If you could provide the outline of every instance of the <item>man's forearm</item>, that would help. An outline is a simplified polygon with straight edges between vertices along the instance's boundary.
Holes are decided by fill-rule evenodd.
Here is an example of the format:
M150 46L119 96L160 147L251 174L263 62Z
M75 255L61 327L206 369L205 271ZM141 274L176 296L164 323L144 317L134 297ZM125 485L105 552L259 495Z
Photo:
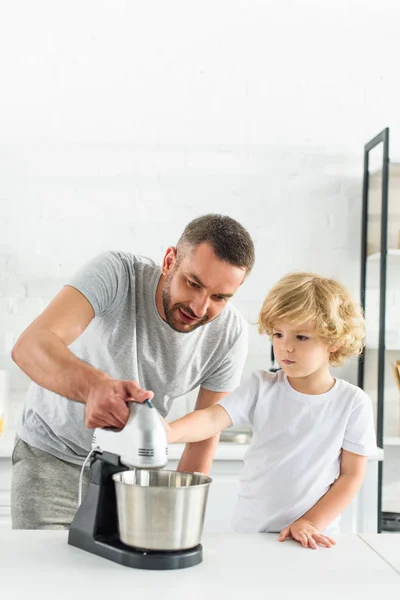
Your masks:
M219 434L204 441L187 444L183 453L177 469L178 471L197 472L208 474L210 472L215 451L219 441Z
M12 358L21 369L36 383L62 396L81 402L85 402L90 388L96 380L109 379L106 374L96 369L77 358L55 334L47 331L36 331L34 338L29 339L22 336L13 349Z
M338 478L326 493L303 517L312 523L317 529L322 530L333 521L336 517L340 515L353 499L361 488L363 477L346 474L342 474Z

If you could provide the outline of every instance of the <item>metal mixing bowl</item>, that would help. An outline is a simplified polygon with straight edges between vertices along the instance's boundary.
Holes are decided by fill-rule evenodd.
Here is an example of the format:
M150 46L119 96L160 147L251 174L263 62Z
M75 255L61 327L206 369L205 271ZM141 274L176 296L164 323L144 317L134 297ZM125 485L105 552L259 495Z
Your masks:
M157 550L174 551L192 548L200 543L203 527L209 487L212 478L199 473L188 473L164 470L152 470L136 469L117 473L112 476L115 483L120 539L126 544L142 550Z

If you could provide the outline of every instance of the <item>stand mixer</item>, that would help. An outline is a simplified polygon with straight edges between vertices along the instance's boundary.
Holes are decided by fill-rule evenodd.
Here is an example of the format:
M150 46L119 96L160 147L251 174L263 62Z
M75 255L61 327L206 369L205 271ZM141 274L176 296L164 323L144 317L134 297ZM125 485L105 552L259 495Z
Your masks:
M70 527L68 540L69 544L126 566L144 569L176 569L192 566L202 561L202 547L199 543L193 548L172 551L139 549L124 543L120 540L116 496L113 475L132 469L162 469L168 462L168 447L166 431L159 414L149 399L143 403L131 402L128 421L122 430L96 429L92 440L92 455L90 467L89 485L85 498L79 507Z

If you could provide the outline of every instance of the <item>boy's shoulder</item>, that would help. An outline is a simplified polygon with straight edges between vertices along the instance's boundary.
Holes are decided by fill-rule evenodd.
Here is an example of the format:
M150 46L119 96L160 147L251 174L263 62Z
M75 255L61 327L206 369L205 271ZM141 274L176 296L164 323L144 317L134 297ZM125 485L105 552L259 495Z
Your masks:
M274 386L282 381L283 375L283 371L279 370L275 372L271 372L263 370L259 370L252 373L252 378L256 380L261 388L263 388L266 390Z
M360 388L356 385L349 382L343 379L336 378L336 393L347 402L352 401L354 406L371 403L370 397ZM283 370L279 369L278 371L272 372L261 370L253 372L252 378L256 380L260 388L260 392L269 390L278 386L285 385L284 377L285 377Z
M343 396L345 395L347 399L353 399L356 404L370 403L371 399L366 392L356 385L349 382L343 379L336 378L337 384L337 390L340 395Z

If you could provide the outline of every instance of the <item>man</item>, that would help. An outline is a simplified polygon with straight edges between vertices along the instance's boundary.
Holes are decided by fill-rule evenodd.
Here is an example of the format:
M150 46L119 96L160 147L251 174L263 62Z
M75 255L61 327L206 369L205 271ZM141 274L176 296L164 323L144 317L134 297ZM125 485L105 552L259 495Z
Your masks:
M12 358L31 379L14 449L11 503L13 528L44 529L69 527L76 511L78 483L82 462L90 450L93 428L110 426L123 428L129 415L127 403L133 399L141 402L150 396L162 416L167 414L174 399L200 386L196 407L200 409L216 403L239 384L247 350L247 325L229 301L254 265L254 246L249 234L239 223L227 216L210 214L197 218L186 227L176 246L167 248L161 268L150 259L121 252L106 252L90 262L64 287L43 312L22 334L12 351ZM203 442L187 445L178 466L179 470L209 472L219 436Z

